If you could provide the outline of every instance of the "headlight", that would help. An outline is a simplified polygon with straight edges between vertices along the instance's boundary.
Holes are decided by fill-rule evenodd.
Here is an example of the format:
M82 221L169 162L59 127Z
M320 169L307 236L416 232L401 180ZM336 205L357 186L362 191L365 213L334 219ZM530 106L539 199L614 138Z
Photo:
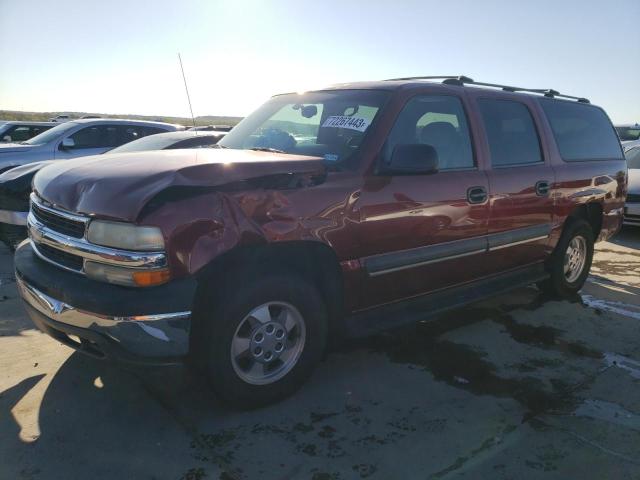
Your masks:
M88 241L94 244L127 250L144 251L158 251L164 249L164 241L161 230L157 227L139 226L123 223L94 220L90 222L87 233L87 237Z

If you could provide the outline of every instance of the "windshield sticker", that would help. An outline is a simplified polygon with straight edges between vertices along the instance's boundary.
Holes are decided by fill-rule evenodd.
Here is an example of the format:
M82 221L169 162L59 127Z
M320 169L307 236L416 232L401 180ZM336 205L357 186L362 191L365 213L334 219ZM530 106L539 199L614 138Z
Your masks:
M324 155L324 158L326 161L335 162L339 160L339 155L335 154L330 154L328 153Z
M367 119L359 117L341 116L331 116L327 118L322 126L324 128L342 128L356 130L362 132L366 130L369 125L369 123Z

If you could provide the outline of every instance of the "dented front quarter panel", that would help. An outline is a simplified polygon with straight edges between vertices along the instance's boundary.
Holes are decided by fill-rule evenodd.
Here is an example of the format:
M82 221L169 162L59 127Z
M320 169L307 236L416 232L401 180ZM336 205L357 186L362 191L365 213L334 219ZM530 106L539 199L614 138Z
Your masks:
M357 257L356 235L352 230L358 219L353 209L359 193L356 172L333 172L330 180L316 174L301 174L289 175L283 187L282 178L272 177L260 188L245 189L240 186L227 185L183 199L170 199L141 218L141 223L159 226L164 233L168 248L170 266L175 276L196 274L220 255L237 247L289 241L313 241L322 243L332 248L340 260ZM275 181L277 187L268 184Z

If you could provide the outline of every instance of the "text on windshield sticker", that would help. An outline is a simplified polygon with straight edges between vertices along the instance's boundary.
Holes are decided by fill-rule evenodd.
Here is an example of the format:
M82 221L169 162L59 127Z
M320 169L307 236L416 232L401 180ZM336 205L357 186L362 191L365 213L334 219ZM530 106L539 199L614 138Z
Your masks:
M362 132L366 130L369 125L368 121L364 118L345 116L329 116L325 121L322 127L327 128L343 128L355 130Z

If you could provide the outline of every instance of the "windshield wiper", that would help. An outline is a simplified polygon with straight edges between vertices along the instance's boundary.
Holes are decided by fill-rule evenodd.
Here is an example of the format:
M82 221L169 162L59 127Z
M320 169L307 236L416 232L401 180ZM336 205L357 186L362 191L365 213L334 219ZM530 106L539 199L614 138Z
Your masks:
M285 151L278 149L266 147L255 147L250 149L250 150L255 151L267 152L274 153L286 153Z

